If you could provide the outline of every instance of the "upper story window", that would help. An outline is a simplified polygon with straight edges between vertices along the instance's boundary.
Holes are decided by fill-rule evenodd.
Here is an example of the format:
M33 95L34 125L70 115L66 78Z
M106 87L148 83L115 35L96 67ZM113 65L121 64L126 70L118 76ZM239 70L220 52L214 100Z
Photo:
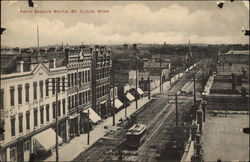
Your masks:
M71 77L71 86L74 86L74 74L72 72Z
M88 82L90 82L91 81L90 70L88 70Z
M66 102L64 98L62 101L62 111L64 116L66 113L66 104L65 106Z
M28 83L26 84L25 85L25 101L26 103L29 102L29 88L30 88Z
M18 85L18 104L22 104L22 85Z
M18 116L19 122L19 133L22 133L23 131L23 115L22 114Z
M38 110L36 109L34 109L34 127L37 127L38 125Z
M43 98L43 81L41 81L39 82L40 90L40 98Z
M55 78L52 78L52 93L54 96L55 92Z
M2 119L2 121L0 121L0 127L4 129L5 129L5 123ZM4 133L3 133L1 134L0 135L0 141L4 140Z
M89 82L88 81L87 71L84 71L85 78L85 82Z
M60 82L60 77L56 78L56 92L60 93L60 87L61 89Z
M10 86L10 105L13 106L15 105L15 97L14 99L15 96L14 91L15 93L15 89L13 85L11 88Z
M16 121L15 117L11 117L11 136L15 136L15 119Z
M33 99L36 100L37 100L37 82L33 82Z
M49 96L49 82L48 78L45 82L46 90L46 96Z
M65 76L63 76L62 79L62 90L64 93L65 89Z
M71 78L69 73L68 76L68 87L71 87Z
M4 109L4 89L1 89L0 92L0 109Z

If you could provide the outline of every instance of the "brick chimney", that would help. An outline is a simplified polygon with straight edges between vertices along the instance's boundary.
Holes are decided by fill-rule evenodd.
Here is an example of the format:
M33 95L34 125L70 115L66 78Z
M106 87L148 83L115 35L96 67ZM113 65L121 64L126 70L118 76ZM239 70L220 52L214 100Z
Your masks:
M21 73L25 72L23 70L23 66L24 62L23 61L19 61L17 64L17 72Z

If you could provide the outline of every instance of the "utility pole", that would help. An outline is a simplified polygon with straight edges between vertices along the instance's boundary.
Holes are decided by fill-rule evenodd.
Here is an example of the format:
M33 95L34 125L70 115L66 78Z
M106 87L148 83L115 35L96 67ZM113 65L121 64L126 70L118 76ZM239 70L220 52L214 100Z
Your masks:
M56 78L56 111L55 109L56 115L56 162L60 161L59 160L58 143L58 105L59 107L58 100L58 91L60 87L60 78Z
M88 112L88 128L87 141L87 145L89 145L90 141L90 127L89 114L89 109Z
M177 97L178 95L176 93L175 97L175 101L176 111L176 126L178 129L178 119L179 121L178 116L178 98Z
M193 85L194 91L194 106L196 103L196 92L195 87L196 89L195 84L195 80L196 78L194 73L193 81L194 83L193 82L194 87Z
M162 90L162 60L161 56L162 56L160 52L160 93Z
M150 79L150 62L149 60L149 64L148 77L148 100L152 99L151 98L151 91L150 82L151 84Z
M115 75L114 68L114 64L112 64L112 68L113 80L113 126L115 126Z
M137 76L138 78L137 74L138 76L137 72L138 74L137 70L138 71L137 58L136 59L136 92L137 92L138 85L137 84L138 80ZM135 96L136 104L136 109L138 109L138 104L137 95ZM135 93L135 94L136 94L137 93Z

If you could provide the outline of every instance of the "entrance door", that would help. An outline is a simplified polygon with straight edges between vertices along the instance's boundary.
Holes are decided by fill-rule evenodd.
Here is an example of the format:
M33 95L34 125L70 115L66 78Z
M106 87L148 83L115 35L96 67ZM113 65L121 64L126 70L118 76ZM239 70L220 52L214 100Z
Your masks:
M25 142L24 142L23 146L24 154L24 161L29 161L30 153L30 141L29 140Z
M23 152L24 154L23 149L23 142L21 142L17 144L17 161L19 162L23 162L24 161L24 157Z

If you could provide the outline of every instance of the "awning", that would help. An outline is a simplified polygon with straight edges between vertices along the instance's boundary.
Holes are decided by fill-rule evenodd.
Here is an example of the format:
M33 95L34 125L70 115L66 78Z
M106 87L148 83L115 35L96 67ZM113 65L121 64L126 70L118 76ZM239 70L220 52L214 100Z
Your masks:
M135 98L132 94L128 92L126 95L127 99L130 101L136 100L135 99Z
M144 93L140 88L137 88L137 92L141 95L145 94Z
M81 114L76 113L74 114L69 116L69 119L73 119L79 116Z
M43 150L47 151L54 147L56 144L56 135L55 131L51 128L48 129L40 133L35 135L34 137L33 135L34 143L35 150ZM63 140L62 139L58 134L58 144L61 144Z
M101 120L101 117L91 108L89 108L87 109L82 112L87 113L88 113L88 109L89 111L89 119L94 123L96 123Z
M115 107L118 109L123 106L123 104L119 99L115 99Z

